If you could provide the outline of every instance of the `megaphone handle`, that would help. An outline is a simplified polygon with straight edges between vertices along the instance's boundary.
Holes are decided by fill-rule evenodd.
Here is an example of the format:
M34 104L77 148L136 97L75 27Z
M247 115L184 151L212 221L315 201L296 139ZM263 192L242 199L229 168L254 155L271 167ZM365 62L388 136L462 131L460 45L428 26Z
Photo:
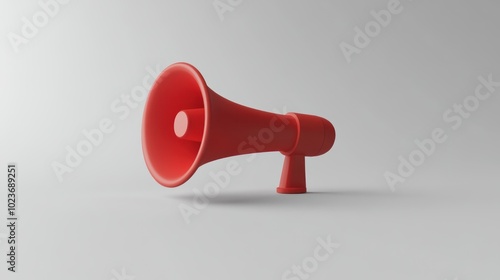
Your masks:
M286 155L285 157L280 183L277 189L277 193L288 194L297 194L306 192L306 187L305 164L305 156L301 155Z

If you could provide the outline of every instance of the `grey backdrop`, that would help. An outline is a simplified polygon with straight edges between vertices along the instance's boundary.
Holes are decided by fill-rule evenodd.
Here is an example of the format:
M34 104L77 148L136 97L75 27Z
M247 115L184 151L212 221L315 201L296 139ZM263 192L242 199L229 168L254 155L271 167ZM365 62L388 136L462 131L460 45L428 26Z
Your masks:
M461 279L496 279L500 278L499 129L500 88L484 101L454 131L442 114L474 93L480 76L500 81L499 3L494 1L447 1L401 0L398 14L347 61L341 49L342 42L355 46L356 27L363 29L375 19L370 11L386 10L396 2L384 0L368 1L245 1L115 1L51 2L51 17L37 1L3 1L0 5L0 162L3 175L9 161L19 164L19 226L18 273L8 272L4 260L0 266L1 279L127 279L306 279L286 272L294 265L309 265L308 279ZM180 61L190 62L200 69L210 87L226 98L245 105L268 111L309 113L325 117L335 125L338 139L330 152L320 157L307 159L308 195L276 195L283 157L278 153L260 154L248 163L248 156L220 160L201 167L189 182L175 189L161 188L149 174L142 156L140 136L144 101L137 102L126 117L110 107L123 105L119 99L141 85L151 70ZM387 172L397 173L400 157L406 158L418 148L413 141L430 137L435 128L443 128L448 138L404 181L391 190L383 175ZM84 138L82 130L96 129L104 118L112 120L114 128L70 173L63 174L61 183L53 169L54 162L65 163L66 145L74 149ZM209 172L220 172L231 159L239 163L242 171L186 224L179 207L193 207L193 196L212 180ZM329 237L340 245L326 261L312 261L318 238ZM38 19L39 29L23 36L24 17L31 22ZM6 187L1 187L0 207L2 226L6 217ZM6 256L6 226L0 227L0 251Z

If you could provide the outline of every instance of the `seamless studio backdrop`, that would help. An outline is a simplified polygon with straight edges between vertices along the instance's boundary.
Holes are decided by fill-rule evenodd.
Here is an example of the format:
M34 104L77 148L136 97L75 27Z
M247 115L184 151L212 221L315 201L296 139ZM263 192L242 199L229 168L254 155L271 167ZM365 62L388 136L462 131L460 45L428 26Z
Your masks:
M500 127L500 70L499 3L492 1L365 0L361 1L248 1L244 0L94 1L33 0L27 1L3 1L0 5L0 164L4 187L0 188L0 224L7 224L7 164L17 163L17 190L16 273L9 271L10 229L0 226L1 279L92 279L96 280L197 279L380 279L437 280L498 279L500 275L500 200ZM277 152L226 158L202 166L188 182L177 188L164 188L154 181L145 164L141 144L142 115L147 95L156 77L166 66L179 61L189 62L199 69L211 88L225 98L256 109L280 113L295 112L317 115L332 121L338 135L332 150L321 157L306 158L308 193L303 195L280 195L276 193L284 156ZM215 179L231 163L236 162L240 172L223 185ZM205 195L207 184L218 183L216 194Z

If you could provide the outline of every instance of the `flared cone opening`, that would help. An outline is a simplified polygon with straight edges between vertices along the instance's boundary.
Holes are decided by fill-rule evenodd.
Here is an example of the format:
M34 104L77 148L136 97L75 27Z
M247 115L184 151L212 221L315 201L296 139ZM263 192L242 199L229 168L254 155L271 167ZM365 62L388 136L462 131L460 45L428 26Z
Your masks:
M176 63L164 70L157 79L150 92L144 110L142 130L142 140L143 152L148 169L156 181L165 187L176 187L187 181L194 173L200 164L200 159L204 150L204 137L208 134L209 112L209 99L207 95L208 89L205 81L197 69L186 63ZM177 136L174 130L176 117L181 110L204 109L204 116L203 135L200 141L195 141L183 139Z

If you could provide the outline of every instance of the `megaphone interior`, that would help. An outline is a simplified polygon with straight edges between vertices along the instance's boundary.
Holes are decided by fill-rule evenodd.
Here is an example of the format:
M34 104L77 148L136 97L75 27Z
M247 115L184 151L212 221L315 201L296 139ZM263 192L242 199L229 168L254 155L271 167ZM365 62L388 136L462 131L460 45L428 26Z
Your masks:
M186 63L176 63L166 68L159 76L152 87L145 105L142 128L142 143L145 162L153 178L160 184L167 187L176 187L186 182L201 165L221 158L258 152L280 151L285 157L280 183L277 189L278 193L291 194L306 193L305 156L320 156L332 148L336 135L333 125L326 119L316 116L296 113L276 114L246 107L223 98L208 87L203 77L195 67Z

